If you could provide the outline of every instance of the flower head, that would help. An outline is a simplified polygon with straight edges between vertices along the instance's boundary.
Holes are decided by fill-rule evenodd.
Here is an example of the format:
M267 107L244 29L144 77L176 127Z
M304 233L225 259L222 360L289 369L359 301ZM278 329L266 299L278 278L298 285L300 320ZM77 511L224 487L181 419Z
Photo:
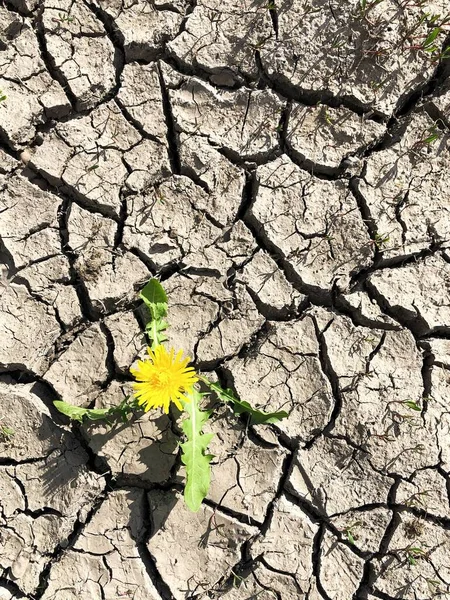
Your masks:
M169 354L163 345L159 345L153 350L148 348L149 359L138 361L137 369L129 369L137 381L133 384L134 394L139 404L147 411L153 408L162 407L164 412L168 413L170 402L173 402L181 411L182 405L180 401L186 391L190 391L198 379L193 368L186 365L191 361L188 357L183 360L181 349L175 356L175 352L172 348Z

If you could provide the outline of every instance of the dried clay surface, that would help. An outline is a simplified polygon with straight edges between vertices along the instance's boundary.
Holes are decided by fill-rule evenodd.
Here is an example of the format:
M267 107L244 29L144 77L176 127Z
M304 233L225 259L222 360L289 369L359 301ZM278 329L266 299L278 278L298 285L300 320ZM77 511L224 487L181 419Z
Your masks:
M450 597L450 14L446 0L0 0L0 600L395 600L431 600ZM160 278L170 297L170 345L190 356L197 369L263 410L286 410L289 416L278 424L252 426L213 397L214 413L205 428L214 434L211 490L197 514L189 512L182 501L184 472L180 459L180 414L136 413L128 424L72 424L55 410L52 401L59 398L81 407L104 408L117 404L131 392L130 367L145 353L144 318L137 292L152 275Z

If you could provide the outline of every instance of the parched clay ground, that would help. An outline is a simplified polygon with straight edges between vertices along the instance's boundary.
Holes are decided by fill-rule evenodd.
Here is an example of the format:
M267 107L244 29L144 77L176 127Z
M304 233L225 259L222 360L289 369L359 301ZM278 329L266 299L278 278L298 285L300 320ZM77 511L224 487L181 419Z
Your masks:
M447 0L153 0L5 0L0 6L0 420L15 433L0 435L0 598L43 600L162 600L224 597L228 600L426 600L450 595L450 157L450 62L441 54L450 44ZM154 413L134 418L130 424L73 426L55 412L51 401L59 397L81 406L103 407L118 403L130 388L129 367L144 350L143 317L136 293L152 274L160 277L170 296L170 343L193 357L198 368L262 409L287 409L289 417L277 425L249 427L219 404L208 427L217 433L210 447L215 456L210 494L198 514L189 513L181 500L183 476L179 455L179 415Z

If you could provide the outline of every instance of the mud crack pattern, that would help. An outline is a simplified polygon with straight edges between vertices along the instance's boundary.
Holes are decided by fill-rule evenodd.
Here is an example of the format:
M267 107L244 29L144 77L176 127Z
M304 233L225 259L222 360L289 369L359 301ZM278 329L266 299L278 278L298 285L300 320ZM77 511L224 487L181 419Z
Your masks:
M5 0L0 3L0 424L16 433L0 435L0 598L40 600L176 600L224 597L228 600L427 600L450 595L450 410L450 189L450 59L446 0L256 0L154 0ZM129 367L144 351L141 308L135 293L151 275L160 277L170 296L171 344L193 357L197 366L263 409L287 409L290 417L274 427L249 427L220 406L208 426L217 433L210 448L215 456L211 492L198 514L188 513L181 500L183 473L179 456L177 415L148 414L124 426L70 426L52 407L57 397L82 406L103 407L117 403L130 389Z

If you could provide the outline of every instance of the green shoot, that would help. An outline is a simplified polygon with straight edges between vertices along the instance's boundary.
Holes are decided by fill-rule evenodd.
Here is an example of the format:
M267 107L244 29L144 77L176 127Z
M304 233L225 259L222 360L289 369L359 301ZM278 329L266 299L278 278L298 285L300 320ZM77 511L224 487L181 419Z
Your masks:
M403 401L403 403L404 405L412 410L416 411L421 412L422 409L418 403L412 400L407 400Z
M12 428L2 424L0 424L0 438L3 438L4 441L10 441L13 436L15 435L15 431Z
M378 250L381 250L386 247L390 240L390 238L388 234L383 234L375 233L373 242Z
M355 532L354 530L363 525L363 521L356 521L344 529L344 533L346 536L350 544L355 545L358 538L358 536Z
M419 547L409 547L406 551L406 556L409 564L413 566L414 565L416 565L418 560L422 558L426 558L428 553L421 548Z

